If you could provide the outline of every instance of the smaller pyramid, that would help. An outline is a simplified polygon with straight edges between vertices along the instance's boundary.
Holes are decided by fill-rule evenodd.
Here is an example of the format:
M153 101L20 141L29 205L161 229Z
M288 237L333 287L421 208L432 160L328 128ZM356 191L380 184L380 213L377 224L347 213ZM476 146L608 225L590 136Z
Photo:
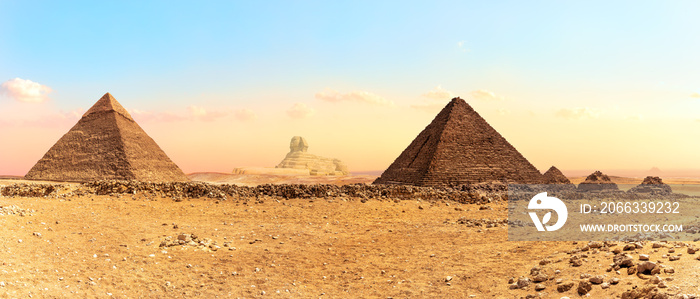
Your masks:
M543 175L543 183L548 184L572 184L570 180L557 168L555 166L551 166Z
M661 178L657 176L647 176L640 185L631 188L628 192L635 193L640 193L661 194L668 194L672 193L671 187L663 182Z
M582 182L578 186L578 191L612 191L619 190L617 185L611 181L609 177L600 171L596 171L590 175Z
M145 132L111 94L107 93L99 99L65 135L59 139L25 176L26 179L35 180L67 181L82 182L100 180L132 180L157 182L168 181L189 181L182 171Z

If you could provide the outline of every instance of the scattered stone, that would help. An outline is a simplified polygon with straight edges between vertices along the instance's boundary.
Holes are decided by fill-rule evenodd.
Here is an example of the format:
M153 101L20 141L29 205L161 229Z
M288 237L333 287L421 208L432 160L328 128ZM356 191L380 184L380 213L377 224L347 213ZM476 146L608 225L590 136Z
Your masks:
M547 280L548 279L547 275L543 273L540 273L533 277L533 281L536 282L543 282Z
M592 283L595 284L600 284L604 282L604 279L605 277L601 275L597 275L597 276L592 277L588 280Z
M522 277L518 279L517 283L517 287L522 289L530 285L531 284L531 280L529 278L525 277Z
M574 282L567 282L565 283L559 284L557 287L557 291L560 292L560 293L569 291L574 285Z
M592 284L588 281L580 281L578 286L577 291L580 295L584 295L588 293L592 288Z
M543 284L536 284L535 286L535 290L537 291L541 291L545 289L547 287Z
M648 261L642 263L640 263L637 268L637 272L638 272L642 274L652 275L659 274L660 272L660 268L656 263ZM629 268L632 269L634 268Z

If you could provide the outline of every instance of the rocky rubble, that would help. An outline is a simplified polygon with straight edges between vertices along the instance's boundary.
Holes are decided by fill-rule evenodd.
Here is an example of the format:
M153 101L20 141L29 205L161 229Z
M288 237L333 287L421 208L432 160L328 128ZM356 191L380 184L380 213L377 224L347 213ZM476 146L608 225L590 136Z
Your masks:
M0 195L8 197L44 197L49 195L56 191L56 186L49 184L30 184L21 183L17 184L13 184L0 188Z
M674 280L674 272L673 263L680 259L682 253L675 252L684 247L687 254L693 254L698 250L694 246L681 242L646 242L642 241L625 243L621 242L597 241L592 241L567 252L558 252L542 260L530 270L529 275L522 276L517 279L512 276L508 282L510 289L530 289L530 281L538 283L539 287L533 289L538 292L548 289L556 290L555 294L573 296L585 296L597 288L603 289L623 287L627 289L622 293L621 298L699 298L696 294L672 294L665 291ZM610 261L608 268L599 268L598 262L606 259ZM664 253L659 259L655 258L650 262L650 255L642 252L654 253L658 255ZM588 273L578 269L601 269L601 273ZM536 295L527 295L531 297L546 296L543 292ZM628 283L620 284L621 279L626 279Z
M217 251L223 247L218 246L218 242L212 240L208 238L200 238L193 234L180 233L176 237L168 236L164 237L161 241L159 247L164 248L179 246L187 246L199 249L203 251ZM234 250L235 248L229 247L229 243L225 243L222 245L230 250Z
M26 210L19 207L15 205L9 205L5 206L0 206L0 216L9 215L18 215L23 217L26 216L33 216L34 210Z
M266 184L253 187L223 184L217 185L200 182L167 182L157 183L151 182L106 180L84 183L71 190L71 194L78 195L92 194L97 195L142 194L178 200L185 198L198 198L203 197L221 200L232 199L254 199L268 197L279 199L308 198L324 198L335 197L364 200L371 199L379 200L406 199L418 199L432 201L446 200L464 203L482 204L505 199L505 191L507 186L503 184L479 184L440 188L420 187L401 185L378 185L356 184L342 186L326 184L307 185L303 184ZM58 197L55 191L65 185L38 185L14 184L4 188L2 192L14 196L51 196Z
M504 226L508 225L508 219L471 219L467 217L460 217L456 222L459 224L463 224L469 227L481 227L488 228L495 227Z

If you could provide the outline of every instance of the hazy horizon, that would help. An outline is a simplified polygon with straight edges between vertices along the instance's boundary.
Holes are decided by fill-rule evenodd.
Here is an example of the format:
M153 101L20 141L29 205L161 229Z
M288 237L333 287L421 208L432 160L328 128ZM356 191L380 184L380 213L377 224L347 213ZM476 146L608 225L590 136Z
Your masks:
M700 77L699 42L700 22L695 13L700 7L698 2L519 2L434 2L409 5L403 2L275 2L255 3L215 2L36 2L0 2L0 129L0 175L24 175L77 120L105 93L109 91L184 172L228 172L237 167L273 167L285 157L291 136L305 136L312 154L340 159L354 172L385 170L452 97L462 97L541 172L554 165L561 170L630 170L695 171L700 169Z

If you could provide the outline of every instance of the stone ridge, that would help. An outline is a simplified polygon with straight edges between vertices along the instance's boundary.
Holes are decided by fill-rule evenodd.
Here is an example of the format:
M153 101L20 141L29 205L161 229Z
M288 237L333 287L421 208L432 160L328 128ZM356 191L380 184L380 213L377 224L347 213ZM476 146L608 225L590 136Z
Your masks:
M422 186L456 185L494 181L499 181L536 184L542 182L542 174L531 164L506 140L494 129L468 104L462 99L454 97L435 118L412 142L374 183L379 184L404 184Z
M134 121L133 119L126 109L108 92L102 96L83 116L84 117L91 114L95 113L102 112L114 111L128 119Z
M26 179L41 180L83 182L97 180L133 180L158 182L163 181L189 181L181 169L171 161L158 145L146 134L140 126L129 117L118 110L124 110L111 95L106 94L73 127L52 146L49 150L32 168L25 177Z
M557 168L555 166L551 166L543 175L543 183L548 184L572 184L570 180Z

